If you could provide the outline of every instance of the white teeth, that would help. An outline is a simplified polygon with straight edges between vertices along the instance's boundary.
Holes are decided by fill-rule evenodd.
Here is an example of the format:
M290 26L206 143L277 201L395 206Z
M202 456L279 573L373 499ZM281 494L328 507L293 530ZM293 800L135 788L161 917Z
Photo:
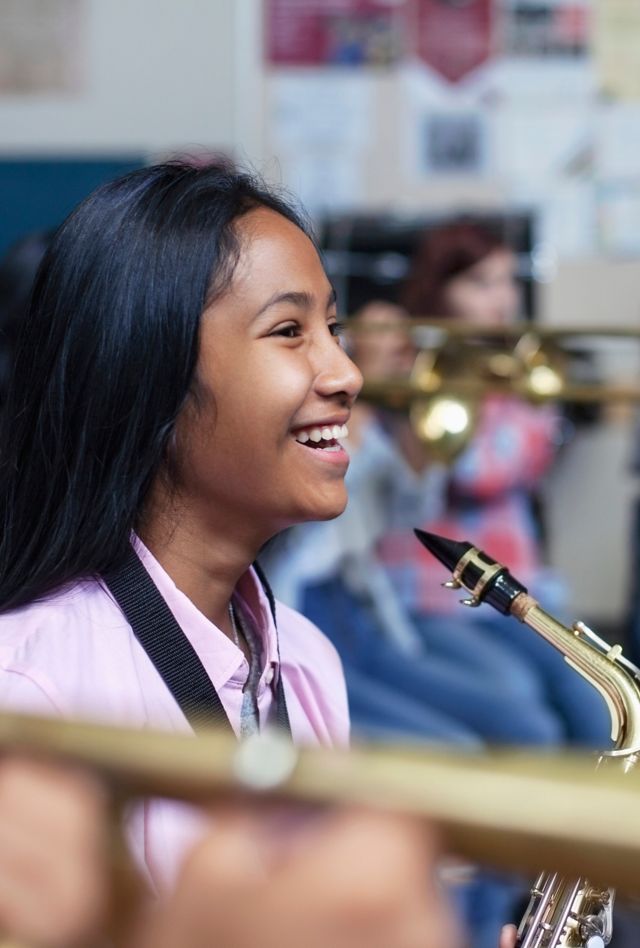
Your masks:
M348 430L346 425L332 425L334 426L316 427L305 430L301 430L295 435L295 439L299 442L305 444L310 441L317 443L323 440L328 441L337 440L348 437Z
M341 451L341 449L340 445L336 444L331 444L333 445L328 445L321 450L323 450L327 452L337 452Z

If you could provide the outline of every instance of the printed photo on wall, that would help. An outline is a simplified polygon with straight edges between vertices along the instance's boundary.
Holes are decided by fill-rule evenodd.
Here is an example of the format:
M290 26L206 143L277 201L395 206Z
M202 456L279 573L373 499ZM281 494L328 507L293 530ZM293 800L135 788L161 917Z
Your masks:
M404 53L405 32L404 5L385 0L282 0L266 0L264 7L265 47L266 61L273 66L338 66L345 67L378 66L386 67L395 64Z
M501 16L502 51L505 55L514 57L579 58L586 56L589 50L591 23L591 10L584 0L544 0L533 2L529 0L505 0L502 5Z
M83 42L85 18L85 0L56 0L50 3L39 0L0 0L0 95L7 95L76 93L82 90L86 77L84 68L86 59Z
M482 174L486 164L486 124L482 115L477 112L449 112L445 113L431 113L424 118L422 144L424 173L450 175Z

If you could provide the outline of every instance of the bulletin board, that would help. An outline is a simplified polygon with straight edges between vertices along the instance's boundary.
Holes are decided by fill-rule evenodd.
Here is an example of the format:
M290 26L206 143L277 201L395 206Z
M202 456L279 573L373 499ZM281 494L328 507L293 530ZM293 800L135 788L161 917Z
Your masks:
M587 258L595 254L636 258L640 253L640 3L636 0L265 0L266 123L269 147L278 158L284 179L316 218L393 206L411 209L443 206L443 193L453 212L489 206L507 206L535 213L538 279L551 279L560 261ZM391 184L388 168L396 170Z

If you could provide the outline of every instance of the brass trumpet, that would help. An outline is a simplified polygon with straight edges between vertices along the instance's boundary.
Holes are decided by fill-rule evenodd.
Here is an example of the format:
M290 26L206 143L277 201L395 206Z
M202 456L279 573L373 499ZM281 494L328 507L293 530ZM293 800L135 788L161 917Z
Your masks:
M233 737L222 731L196 737L18 715L0 715L0 750L73 761L92 769L117 791L118 799L154 796L173 797L199 804L230 793L317 803L356 803L429 817L442 827L447 850L477 863L528 873L548 861L565 873L587 873L596 883L614 884L624 895L640 894L640 772L625 776L610 769L595 772L591 755L494 751L486 753L456 752L427 746L362 746L346 751L295 748L279 734L264 734L239 745Z
M550 401L572 403L640 403L640 385L633 379L626 382L581 382L571 378L571 355L567 345L571 340L601 337L640 339L640 330L620 328L575 330L567 328L480 327L444 321L407 320L406 328L418 350L412 370L407 376L366 378L361 398L389 409L408 413L416 435L428 446L432 457L450 462L467 446L475 428L480 402L490 392L508 393L535 404ZM373 327L356 327L355 332L385 332L384 324ZM388 330L398 333L399 329L395 323Z

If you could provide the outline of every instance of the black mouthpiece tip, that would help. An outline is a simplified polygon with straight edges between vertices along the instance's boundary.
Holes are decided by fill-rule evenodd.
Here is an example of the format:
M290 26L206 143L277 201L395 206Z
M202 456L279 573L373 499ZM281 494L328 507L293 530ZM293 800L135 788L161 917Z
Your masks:
M504 615L508 615L515 598L528 590L503 567L477 547L472 562L468 562L458 577L461 586L471 593L472 597L487 603ZM456 541L415 528L415 534L418 539L450 572L454 572L462 557L474 546L470 542ZM492 570L487 574L487 568L496 568ZM484 576L484 580L479 587L479 582ZM480 592L476 592L476 588L480 588Z
M449 571L453 571L459 561L466 552L472 547L471 543L464 541L456 541L428 532L416 528L414 532L417 538Z

